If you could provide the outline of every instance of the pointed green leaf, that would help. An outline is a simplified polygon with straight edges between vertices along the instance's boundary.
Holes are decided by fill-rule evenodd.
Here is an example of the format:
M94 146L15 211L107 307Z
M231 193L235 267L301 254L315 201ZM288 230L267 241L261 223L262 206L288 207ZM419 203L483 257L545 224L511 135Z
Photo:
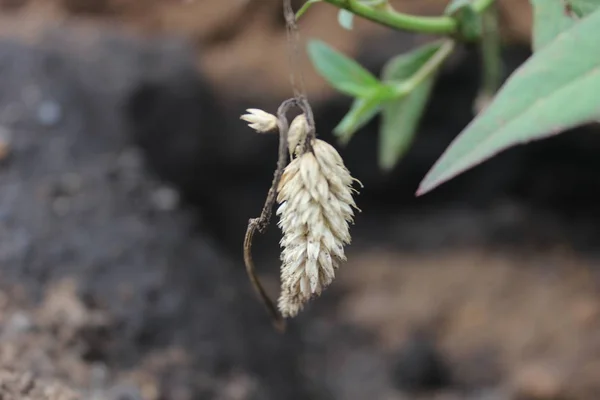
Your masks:
M431 75L404 97L385 103L383 108L379 142L379 166L384 170L392 169L409 148L423 113L432 89L435 77ZM384 81L400 81L408 79L418 71L436 52L440 46L439 42L422 47L409 53L395 57L384 67L383 76Z
M538 51L546 45L554 40L559 34L573 26L577 21L571 13L566 9L564 0L530 0L533 8L533 50Z
M343 9L341 9L338 14L338 22L344 29L348 30L352 30L353 26L353 22L354 14L353 15L350 11Z
M356 98L348 112L340 122L334 129L334 134L338 137L341 144L346 144L356 132L369 122L381 109L383 103L398 95L396 93L396 88L392 86L382 85L380 90L374 92L367 97L360 98Z
M566 0L571 9L576 15L580 17L584 17L590 14L600 7L600 0Z
M422 194L504 150L512 146L555 135L567 129L598 120L600 116L600 102L598 95L600 88L600 52L597 45L600 40L600 9L580 21L534 55L515 71L485 111L474 119L454 141L425 177L417 193Z
M361 98L355 99L349 111L335 128L333 132L338 137L341 144L347 144L354 134L371 120L381 109L381 100L374 96L370 98Z
M321 41L313 40L308 43L308 53L314 66L323 78L339 91L345 94L356 97L367 97L376 91L380 90L383 86L376 77L353 60L340 53Z

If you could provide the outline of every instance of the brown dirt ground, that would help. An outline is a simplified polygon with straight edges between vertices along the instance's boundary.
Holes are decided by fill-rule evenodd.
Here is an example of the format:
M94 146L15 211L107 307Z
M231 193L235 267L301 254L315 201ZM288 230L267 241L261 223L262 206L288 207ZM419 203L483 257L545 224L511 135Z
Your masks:
M324 331L311 339L320 343L307 349L307 367L327 381L334 398L362 399L369 395L381 399L405 399L394 387L394 377L387 372L386 362L377 359L407 345L416 329L435 332L436 346L453 371L453 387L417 397L421 399L488 399L482 394L465 394L461 387L497 394L497 399L593 399L600 390L600 341L597 334L600 324L600 303L597 284L590 277L599 266L558 250L544 255L520 254L472 250L425 255L411 255L384 250L371 250L354 255L342 271L333 289L344 294L337 300L311 307L317 316L304 321L306 334ZM30 304L17 289L1 292L0 393L8 399L57 400L67 400L79 398L120 399L116 394L137 393L144 400L193 398L185 387L167 388L161 382L173 371L191 369L194 365L186 349L177 345L149 352L139 363L123 370L110 370L102 363L89 361L88 353L101 352L105 333L113 329L110 313L86 306L77 292L77 282L65 279L47 287L44 297L39 304ZM241 373L232 375L217 383L221 399L251 399L258 385L251 376ZM335 326L364 330L371 338L367 344L341 338ZM64 384L77 388L88 388L85 395L65 388ZM365 369L360 369L356 363L365 363ZM320 360L318 367L309 360Z
M600 350L600 341L597 334L600 327L600 307L596 263L580 260L562 249L538 255L466 250L460 253L443 251L437 254L411 256L390 252L378 251L357 256L346 267L340 283L347 291L340 303L337 319L369 328L378 337L378 346L390 350L400 347L408 340L414 326L434 330L441 350L458 369L456 379L472 385L499 378L505 381L508 393L536 399L576 399L593 398L600 390L600 364L596 356Z

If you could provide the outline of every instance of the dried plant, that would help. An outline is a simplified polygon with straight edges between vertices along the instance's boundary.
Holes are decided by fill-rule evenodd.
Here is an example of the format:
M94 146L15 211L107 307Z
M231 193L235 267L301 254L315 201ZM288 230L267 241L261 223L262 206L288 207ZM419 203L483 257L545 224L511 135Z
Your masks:
M279 226L282 230L283 237L280 243L283 250L281 254L281 293L278 306L284 317L294 317L310 298L317 295L332 282L335 276L335 271L345 259L344 246L350 243L349 223L353 222L355 204L352 194L353 179L335 148L322 140L316 139L311 142L311 151L307 151L296 158L286 167L279 185L277 200L280 204L276 214L280 216Z
M241 119L249 123L249 127L255 130L260 133L266 133L277 129L277 117L262 110L258 109L247 109L248 114L241 115Z
M305 94L303 77L301 71L296 78L293 69L297 67L299 34L290 0L283 0L284 11L289 43L290 80L294 91L294 98L284 101L279 108L276 116L259 109L248 109L241 119L249 123L250 127L260 133L279 131L278 160L272 183L260 216L249 220L244 242L244 259L247 272L256 291L272 318L276 328L282 332L285 328L285 317L294 317L312 297L317 296L334 280L336 270L345 259L344 246L350 243L349 223L353 222L354 209L358 210L352 196L354 179L346 168L341 157L334 147L316 137L313 113ZM279 312L261 284L256 274L251 252L254 233L265 231L270 221L273 207L276 201L280 203L277 213L280 218L278 225L284 234L281 240L281 293L278 304ZM286 114L294 106L303 112L289 124Z
M254 230L264 231L271 216L271 208L276 200L280 205L276 212L280 219L278 224L283 234L280 244L282 248L281 259L281 292L278 303L279 311L283 317L294 317L312 297L319 295L334 279L336 270L346 258L343 247L351 242L349 224L353 222L356 205L352 195L354 190L352 186L355 180L345 166L342 158L333 146L315 137L313 117L307 101L303 98L289 100L283 103L276 117L261 110L252 109L242 119L249 122L249 126L259 132L265 132L265 121L275 121L280 133L279 160L274 179L260 218L250 220L244 246L246 266L254 286L269 310L279 329L283 329L283 321L256 276L250 253ZM285 114L292 105L299 106L303 111L289 126ZM289 156L291 162L286 165Z

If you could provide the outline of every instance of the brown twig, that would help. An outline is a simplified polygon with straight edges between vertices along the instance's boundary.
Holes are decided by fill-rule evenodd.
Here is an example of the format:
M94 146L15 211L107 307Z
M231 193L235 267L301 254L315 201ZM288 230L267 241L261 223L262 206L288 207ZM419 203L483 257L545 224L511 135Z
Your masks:
M302 154L307 151L312 151L312 147L311 143L316 137L316 132L313 112L311 107L305 95L299 95L297 99L298 101L298 107L301 108L306 117L307 122L308 126L308 131L305 140L304 146L302 150Z
M296 69L299 69L300 61L300 54L299 45L300 39L299 30L296 21L296 16L291 4L291 0L283 0L285 22L286 22L288 46L288 59L290 70L290 82L294 91L294 95L297 101L297 106L302 109L307 119L309 128L303 150L303 152L311 149L311 141L316 137L314 118L313 113L307 98L305 86L304 77L301 70L298 70L298 78L299 82L296 82Z
M276 329L281 332L285 331L285 321L281 316L275 307L274 303L264 289L256 273L252 257L251 251L254 234L257 231L264 234L269 224L272 214L272 210L277 198L277 188L282 175L287 163L288 153L288 135L289 125L286 114L292 106L297 106L303 108L299 103L298 99L292 98L282 103L277 113L279 134L279 145L277 167L275 171L273 180L260 216L249 220L244 242L244 259L247 272L251 282L260 299L265 306L271 318Z
M291 0L283 0L283 8L286 25L286 29L288 45L288 61L290 69L290 82L294 92L294 96L298 99L306 95L305 84L303 74L299 70L298 77L298 83L296 80L296 69L299 69L301 64L299 58L300 51L299 46L300 39L299 32L296 22L296 16L291 4Z

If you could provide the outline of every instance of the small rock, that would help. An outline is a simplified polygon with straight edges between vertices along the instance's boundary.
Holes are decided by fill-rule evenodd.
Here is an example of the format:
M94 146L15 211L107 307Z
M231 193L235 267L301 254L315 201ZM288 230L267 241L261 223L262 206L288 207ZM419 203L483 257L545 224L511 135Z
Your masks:
M18 311L13 314L8 321L5 327L4 331L4 335L9 336L16 336L27 332L33 327L33 323L30 317L26 313Z
M41 102L37 110L37 119L40 124L47 127L51 127L57 125L60 121L62 117L62 107L58 103L54 101L47 100Z
M178 207L179 201L179 193L175 190L171 188L167 187L161 187L156 190L152 193L151 200L152 203L155 208L160 211L172 211Z
M143 399L153 400L157 400L160 399L160 392L159 387L157 382L153 381L146 381L141 385L140 390Z
M107 384L109 372L107 366L103 363L93 363L90 368L90 386L97 388L103 388Z
M245 375L238 375L231 377L222 387L222 392L220 397L224 399L235 400L242 400L252 398L252 394L256 391L257 386L257 382L249 376Z
M559 370L548 364L542 363L532 363L524 367L518 371L514 379L514 390L518 399L525 400L558 400L563 392L564 386L563 373Z

